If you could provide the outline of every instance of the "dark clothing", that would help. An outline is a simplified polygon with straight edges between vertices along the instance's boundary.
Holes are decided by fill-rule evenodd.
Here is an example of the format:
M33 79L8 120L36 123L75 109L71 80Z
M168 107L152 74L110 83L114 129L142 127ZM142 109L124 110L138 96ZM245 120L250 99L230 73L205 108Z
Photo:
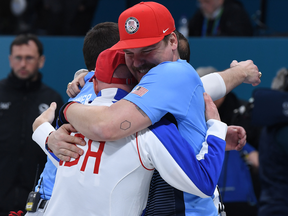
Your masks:
M233 151L225 152L225 159L223 165L221 174L218 183L221 193L227 215L240 216L244 215L251 216L257 216L257 197L260 192L258 176L258 172L254 172L247 164L245 160L245 155L258 148L258 141L261 128L251 126L250 105L248 102L239 100L231 91L225 97L224 101L218 109L221 120L228 125L238 125L243 127L246 131L248 144L241 151ZM253 148L249 144L252 144Z
M49 35L68 35L81 36L85 35L91 29L92 25L93 18L97 9L98 4L98 0L42 0L43 4L42 8L39 10L38 19L36 24L36 28L43 31L44 34Z
M207 20L203 15L201 10L199 8L189 22L189 36L204 36L202 37L209 36L253 36L253 28L249 17L242 4L238 2L232 1L228 1L226 0L223 5L223 10L219 17L217 17L214 19Z
M259 154L260 170L259 168L261 187L261 192L258 215L261 216L279 216L288 215L288 172L288 161L287 159L288 155L284 148L278 140L284 141L287 147L288 145L288 124L284 125L276 125L269 127L264 128L260 138L259 147ZM283 134L284 136L280 135Z
M228 125L236 125L241 126L246 130L247 138L247 142L251 145L257 150L258 148L259 137L261 132L261 127L258 127L251 125L251 114L252 104L251 104L246 101L239 100L235 95L235 94L231 92L227 94L223 103L218 110L220 115L221 121L225 122Z
M33 189L35 178L38 179L40 174L44 167L46 160L46 156L38 146L32 139L32 124L37 116L48 108L51 102L55 101L60 108L63 104L61 96L55 91L41 82L41 73L35 82L20 80L11 72L7 78L0 81L0 144L1 148L0 155L0 168L1 172L0 185L0 215L7 215L10 210L16 211L25 209L26 202L29 192ZM39 165L39 172L37 177L35 176L38 163Z
M279 89L284 90L283 85L278 84L277 89L274 85L274 89L262 88L253 91L254 105L252 116L253 124L263 126L263 129L259 141L259 165L260 163L259 171L261 190L259 201L259 207L258 216L277 216L288 215L288 196L287 198L288 190L288 136L287 103L288 93L285 91L279 91ZM285 78L277 75L278 82Z
M181 191L175 188L170 185L165 181L162 178L157 170L155 170L150 184L149 194L146 208L143 213L142 216L147 216L166 215L185 216L185 209L183 191Z

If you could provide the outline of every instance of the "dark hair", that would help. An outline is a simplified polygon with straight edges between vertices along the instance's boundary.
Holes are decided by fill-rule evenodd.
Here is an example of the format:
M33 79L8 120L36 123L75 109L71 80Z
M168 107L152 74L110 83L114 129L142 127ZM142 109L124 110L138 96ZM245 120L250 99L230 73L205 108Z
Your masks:
M184 36L184 35L176 30L174 30L174 32L176 35L178 43L178 47L177 48L180 58L181 59L186 60L189 64L190 58L190 46L188 41ZM170 34L164 36L163 40L166 45L168 44L168 41L170 37Z
M88 31L84 39L83 50L83 54L85 63L88 70L90 71L95 69L96 61L100 53L105 50L109 48L115 44L120 40L118 27L117 23L111 22L104 22L98 24Z
M10 54L12 54L12 47L15 46L26 44L31 40L35 42L37 46L38 50L39 56L42 56L44 51L43 49L43 45L36 35L32 34L21 34L17 36L13 41L10 46Z
M189 41L185 38L183 34L177 31L174 32L176 33L178 40L178 50L180 58L181 59L186 60L189 64L190 58L190 48Z

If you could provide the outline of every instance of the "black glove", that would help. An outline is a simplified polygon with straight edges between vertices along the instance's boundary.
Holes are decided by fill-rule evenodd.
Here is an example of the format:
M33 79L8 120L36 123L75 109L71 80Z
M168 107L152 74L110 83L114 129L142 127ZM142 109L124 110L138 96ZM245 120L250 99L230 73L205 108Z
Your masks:
M56 127L58 128L64 124L70 123L66 120L65 115L66 110L64 110L73 103L77 103L79 102L71 101L66 103L60 108L59 113L59 114L56 121Z

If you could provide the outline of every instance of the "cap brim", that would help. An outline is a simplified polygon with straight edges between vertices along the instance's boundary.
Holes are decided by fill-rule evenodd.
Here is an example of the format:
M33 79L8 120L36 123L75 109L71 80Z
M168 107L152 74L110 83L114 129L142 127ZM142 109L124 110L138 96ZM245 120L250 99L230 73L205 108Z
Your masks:
M159 37L147 38L137 39L133 39L120 41L110 48L110 50L119 50L128 49L139 48L143 47L150 46L159 42L165 37L163 36Z

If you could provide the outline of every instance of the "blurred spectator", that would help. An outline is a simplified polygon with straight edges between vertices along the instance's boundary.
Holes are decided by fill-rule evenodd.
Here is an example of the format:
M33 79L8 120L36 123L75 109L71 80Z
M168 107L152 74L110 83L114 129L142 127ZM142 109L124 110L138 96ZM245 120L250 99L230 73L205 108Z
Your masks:
M0 1L0 34L13 34L14 32L15 27L17 23L17 18L13 15L11 10L10 7L10 1L5 0L1 0L3 1Z
M265 126L260 137L259 146L260 171L261 193L259 203L259 209L258 216L279 216L288 215L288 168L288 119L287 114L288 106L287 108L288 94L288 71L286 67L279 70L272 83L271 89L256 89L253 93L254 98L253 121L256 124Z
M234 0L198 0L199 4L199 9L195 13L189 22L189 36L203 36L201 37L210 36L253 36L253 29L250 18L244 8L241 2Z
M90 30L93 18L98 4L98 0L13 0L9 1L1 1L0 10L0 34L10 34L33 33L39 35L66 35L83 36Z
M90 29L92 20L99 0L43 0L43 6L42 11L39 17L39 21L37 25L38 29L42 29L46 35L52 35L85 35Z
M60 108L63 104L61 96L55 91L42 82L42 76L39 70L44 66L45 58L43 54L43 45L35 35L19 35L13 41L10 46L10 51L9 62L12 70L8 77L0 81L0 129L1 133L0 140L1 147L0 160L0 167L2 179L0 177L0 215L7 216L10 210L24 210L29 192L34 188L35 180L39 179L36 170L42 171L47 158L44 152L36 145L32 139L32 124L36 117L47 109L51 102L55 101Z
M258 146L258 137L261 130L257 127L252 127L250 123L249 110L249 103L240 100L231 92L224 97L214 101L218 109L221 120L228 125L239 125L245 128L247 135L247 140L248 142L241 151L225 151L225 159L223 165L221 174L219 178L218 184L227 215L240 216L246 215L247 216L257 216L257 195L259 193L258 169L259 165L257 149L252 146ZM213 72L218 71L213 67L201 67L196 69L196 70L200 77ZM249 145L249 142L254 145Z

